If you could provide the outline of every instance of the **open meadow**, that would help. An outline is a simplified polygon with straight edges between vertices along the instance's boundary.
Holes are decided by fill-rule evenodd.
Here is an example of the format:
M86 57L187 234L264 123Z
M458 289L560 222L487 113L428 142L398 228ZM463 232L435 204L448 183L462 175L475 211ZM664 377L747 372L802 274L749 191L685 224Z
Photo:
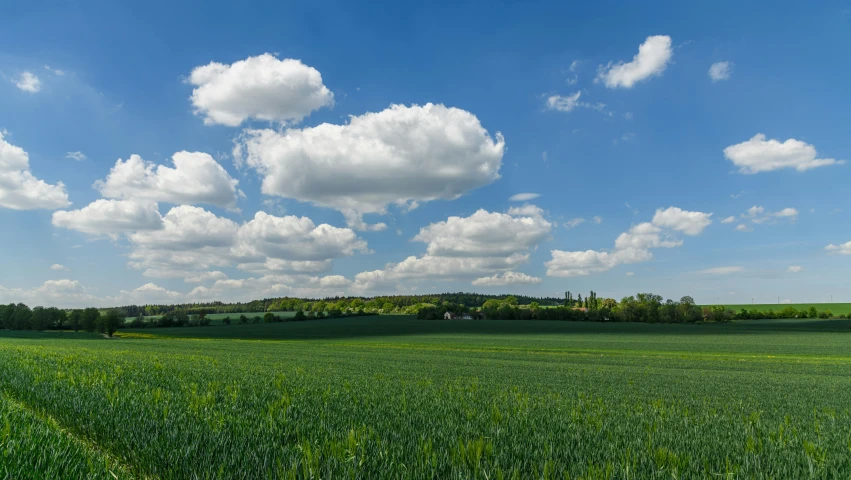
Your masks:
M407 316L377 316L284 323L122 330L116 340L71 333L0 332L0 478L489 478L669 479L674 478L850 478L851 467L851 320L795 320L741 321L724 324L678 325L536 321L420 321Z

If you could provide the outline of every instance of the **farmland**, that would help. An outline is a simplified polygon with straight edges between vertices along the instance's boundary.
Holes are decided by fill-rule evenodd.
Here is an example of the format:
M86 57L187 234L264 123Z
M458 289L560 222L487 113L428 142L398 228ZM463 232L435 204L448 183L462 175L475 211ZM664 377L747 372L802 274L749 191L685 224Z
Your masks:
M818 312L829 311L835 315L847 315L851 314L851 303L810 303L805 304L747 304L725 305L726 307L736 311L743 309L764 312L771 310L779 312L785 308L791 307L799 311L804 311L814 307Z
M71 477L87 478L849 478L851 464L851 320L773 320L694 325L626 324L542 321L419 321L403 315L266 324L127 330L112 340L71 333L0 332L0 477L19 478Z

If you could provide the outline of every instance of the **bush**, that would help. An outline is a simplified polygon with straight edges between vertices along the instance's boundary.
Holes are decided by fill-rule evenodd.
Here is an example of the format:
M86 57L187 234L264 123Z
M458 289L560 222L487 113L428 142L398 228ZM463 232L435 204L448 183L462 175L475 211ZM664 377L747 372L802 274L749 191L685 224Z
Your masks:
M246 315L242 314L239 318L239 323L242 324L247 324L249 319L248 318Z
M222 321L225 325L229 325L231 322L231 320L229 316L226 316Z
M265 323L274 323L278 321L278 317L272 313L270 312L269 312L264 315L263 319Z

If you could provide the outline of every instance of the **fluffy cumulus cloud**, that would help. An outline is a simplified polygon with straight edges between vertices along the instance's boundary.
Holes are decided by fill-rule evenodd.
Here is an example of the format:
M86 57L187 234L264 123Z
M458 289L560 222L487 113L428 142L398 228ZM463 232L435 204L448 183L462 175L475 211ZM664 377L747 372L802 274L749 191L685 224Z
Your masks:
M792 168L801 172L820 167L845 163L844 160L838 160L831 158L817 158L817 151L813 145L794 139L788 139L783 142L773 139L767 140L765 135L761 133L744 142L729 146L724 149L724 155L729 160L744 174L753 174L787 168Z
M541 283L541 278L530 276L526 274L518 272L508 271L500 274L496 274L492 276L482 277L476 279L472 281L472 285L477 286L491 287L498 286L521 285L532 285Z
M578 91L568 96L554 95L547 97L546 108L549 110L564 112L570 112L578 108L586 108L598 111L606 114L612 117L612 113L607 110L607 105L599 102L595 103L590 102L580 101L581 91Z
M664 210L657 210L653 218L652 223L657 226L667 228L681 232L687 235L699 235L711 222L712 213L707 213L692 211L685 211L676 207L670 207Z
M371 291L382 289L400 288L403 281L444 278L449 279L472 279L495 275L512 270L528 261L530 252L541 242L548 238L553 225L543 217L543 210L533 205L511 208L508 213L488 212L482 209L467 217L450 217L445 221L434 223L421 229L413 240L426 243L426 254L421 256L410 256L399 263L387 265L384 269L365 272L356 275L353 289L361 291Z
M38 93L41 89L41 81L36 75L29 71L25 71L20 74L17 79L13 80L13 82L20 90L32 93Z
M708 74L712 81L716 82L729 79L732 73L733 67L733 63L726 61L718 62L712 64L708 70Z
M726 275L743 272L744 268L740 266L725 266L719 267L710 268L698 271L695 273L706 275Z
M163 228L156 231L132 233L129 238L133 248L130 254L131 265L150 277L183 277L185 281L198 283L211 280L225 280L222 273L209 270L216 268L232 266L255 273L315 273L328 270L333 259L368 251L367 244L350 229L333 227L327 224L316 225L307 217L278 217L259 211L252 220L241 225L198 207L184 205L171 209L163 218Z
M75 160L76 161L82 161L87 159L87 157L84 153L79 151L74 151L76 152L67 152L66 157L66 158Z
M651 222L643 222L632 227L626 232L622 233L616 238L614 249L610 251L587 250L583 251L573 251L551 250L551 259L545 263L548 277L565 277L582 276L607 271L619 265L648 261L654 257L650 249L659 248L670 248L682 246L683 241L675 237L677 232L692 236L700 234L711 222L712 213L686 211L676 207L657 210Z
M6 288L0 284L0 303L15 303L22 302L31 306L40 305L44 306L73 307L104 306L105 302L100 301L90 290L84 287L77 280L63 279L49 280L37 287L31 288Z
M833 244L827 245L824 249L827 253L832 254L851 255L851 241L839 245Z
M144 230L155 230L163 228L163 219L159 213L157 203L100 199L80 209L68 211L57 211L53 213L52 222L54 226L75 230L94 235L109 235L113 236L123 233Z
M488 257L507 256L513 253L526 250L546 239L550 233L552 226L542 215L540 211L523 211L528 216L522 216L488 211L481 209L468 217L451 216L445 221L434 223L421 229L413 240L428 243L427 252L431 256L452 257Z
M222 166L206 153L181 151L172 156L174 167L159 165L143 160L139 155L132 155L126 161L119 159L110 171L106 179L96 182L94 186L107 198L127 199L178 204L209 204L224 207L234 207L238 197L241 193L237 188L238 181L232 178Z
M270 275L240 279L229 279L219 280L208 286L198 286L186 295L188 301L209 301L223 299L230 301L247 301L263 298L287 296L315 298L322 298L332 296L343 296L352 283L340 275L333 275L321 277L315 276Z
M474 115L466 111L441 105L426 104L422 106L394 105L380 112L351 117L349 123L342 125L323 124L310 128L279 131L269 130L247 130L234 149L234 158L255 169L263 176L262 193L269 195L291 198L342 211L351 227L366 228L361 215L368 213L385 213L389 204L403 205L440 199L450 200L497 180L505 147L504 138L498 132L493 139Z
M597 81L601 81L609 88L631 88L638 82L662 74L670 61L673 53L671 37L662 35L648 37L639 47L639 51L630 62L609 63L605 66L601 66L598 74Z
M235 62L229 65L216 62L194 68L187 81L195 87L190 98L196 114L203 116L205 124L218 124L235 127L250 119L274 122L298 123L313 111L333 104L334 98L332 92L324 85L319 71L295 59L279 59L268 53Z
M11 144L4 138L5 132L0 129L0 207L18 210L43 209L53 209L62 208L70 205L65 187L61 182L54 185L49 184L33 176L30 170L28 153L20 147Z

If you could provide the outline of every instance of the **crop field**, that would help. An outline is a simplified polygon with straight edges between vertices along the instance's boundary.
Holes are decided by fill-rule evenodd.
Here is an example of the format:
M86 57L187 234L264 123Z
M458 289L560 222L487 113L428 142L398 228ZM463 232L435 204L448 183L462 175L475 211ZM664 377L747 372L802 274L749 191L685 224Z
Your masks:
M811 304L756 304L726 305L727 307L736 311L743 309L749 310L764 311L772 310L775 312L779 312L787 307L792 307L799 311L803 310L807 310L811 307L815 307L818 312L830 310L834 315L846 314L851 314L851 303L815 303Z
M700 325L676 325L519 321L418 321L406 316L378 316L286 323L129 330L112 340L81 334L0 334L0 478L389 478L498 478L644 479L703 478L848 479L851 470L851 320L779 320Z
M229 317L233 323L238 322L240 315L244 315L253 321L254 317L257 316L263 317L266 312L241 312L237 313L226 313L208 314L206 317L211 320L211 325L220 324L224 318ZM277 312L272 312L277 316L283 318L291 318L295 316L295 312L291 311L281 311ZM154 316L146 316L144 317L146 321L154 320L160 318L159 314ZM125 317L125 322L128 323L136 319L136 317Z

